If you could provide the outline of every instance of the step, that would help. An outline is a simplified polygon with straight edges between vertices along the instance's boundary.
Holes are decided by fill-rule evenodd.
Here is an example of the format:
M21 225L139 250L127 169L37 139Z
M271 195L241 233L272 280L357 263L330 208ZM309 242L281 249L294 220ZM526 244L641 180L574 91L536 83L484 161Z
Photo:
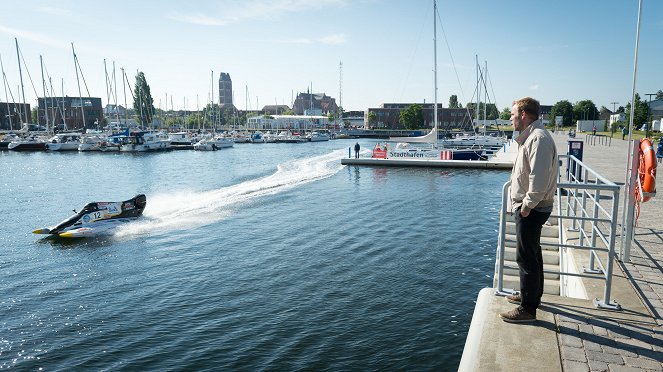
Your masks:
M557 238L559 235L559 231L557 226L549 225L544 225L542 228L541 236L544 237L552 237ZM505 233L508 234L515 235L516 231L515 224L515 222L506 221L506 229Z
M549 279L544 279L544 294L550 294L560 296L560 287L559 280ZM508 288L516 290L520 290L520 280L519 276L504 275L503 280L503 288Z
M544 279L552 279L559 280L559 265L544 264L544 271L555 271L552 273L544 273ZM514 261L505 261L504 275L519 276L519 271L517 263Z
M552 251L542 250L542 255L544 266L545 264L554 265L559 265L559 253L556 251ZM516 248L510 247L505 247L504 255L505 261L511 261L516 262Z
M558 252L559 248L559 243L558 238L548 237L541 237L540 241L541 243L541 247L543 251L551 251ZM517 248L516 235L506 234L505 237L505 247Z

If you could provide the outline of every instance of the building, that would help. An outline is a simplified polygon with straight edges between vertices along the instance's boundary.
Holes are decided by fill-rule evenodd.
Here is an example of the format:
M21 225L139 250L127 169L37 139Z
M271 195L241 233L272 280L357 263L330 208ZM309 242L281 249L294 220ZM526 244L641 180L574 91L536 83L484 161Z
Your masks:
M281 115L290 110L290 107L286 105L267 105L262 108L262 112L266 115Z
M118 117L124 119L129 113L126 108L121 105L107 104L104 108L104 115L105 117L109 117L110 119L114 119Z
M649 113L651 121L652 120L659 120L663 118L663 99L658 99L647 103L650 111Z
M299 93L293 104L293 110L296 115L326 115L330 113L334 113L339 110L334 98L328 96L324 93Z
M13 103L0 102L0 130L20 130L22 127L22 123L31 123L31 109L29 104Z
M246 129L251 130L268 130L272 131L289 130L298 130L307 131L325 128L329 127L330 123L327 116L293 115L277 115L265 116L261 115L248 118L247 121Z
M101 98L91 97L82 97L82 102L80 97L58 97L38 98L38 124L50 127L56 127L62 124L65 130L100 129L104 119ZM46 120L48 117L48 126ZM83 123L83 116L85 120Z
M365 111L344 111L342 115L342 124L344 128L361 128L365 127Z
M400 122L400 113L415 103L384 103L378 108L369 108L365 115L364 119L367 129L404 129ZM438 128L442 129L471 128L472 117L466 108L443 108L442 104L438 103ZM434 104L430 103L418 103L422 108L424 120L422 127L431 129L434 125ZM372 112L376 115L374 122L368 122Z
M228 73L221 72L219 80L219 105L222 109L229 106L234 108L233 104L232 85L232 81Z

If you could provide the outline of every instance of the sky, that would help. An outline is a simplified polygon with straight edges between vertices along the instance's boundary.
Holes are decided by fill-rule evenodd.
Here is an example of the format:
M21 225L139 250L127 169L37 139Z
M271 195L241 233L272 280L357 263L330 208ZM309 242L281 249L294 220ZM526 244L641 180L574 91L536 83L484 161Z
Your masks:
M115 103L115 98L108 99L107 76L112 76L115 65L117 103L124 105L121 67L132 84L137 71L144 72L157 108L197 110L209 102L212 85L217 100L219 73L229 73L233 83L234 103L240 109L254 109L273 104L291 105L298 92L327 93L348 111L378 107L384 103L434 102L433 0L117 0L110 2L69 0L3 0L0 15L0 52L9 89L20 102L20 82L15 37L21 50L26 101L36 106L36 96L43 96L40 56L56 95L79 96L72 44L82 71L79 76L82 96L102 97L102 104ZM631 100L639 0L477 0L473 1L437 0L437 71L438 101L446 107L453 93L463 105L473 100L476 84L476 60L487 68L489 100L501 109L517 98L531 96L550 106L563 99L574 103L589 98L599 107L622 107ZM663 0L643 0L636 82L636 91L643 97L663 89ZM0 90L0 101L5 101L5 90Z

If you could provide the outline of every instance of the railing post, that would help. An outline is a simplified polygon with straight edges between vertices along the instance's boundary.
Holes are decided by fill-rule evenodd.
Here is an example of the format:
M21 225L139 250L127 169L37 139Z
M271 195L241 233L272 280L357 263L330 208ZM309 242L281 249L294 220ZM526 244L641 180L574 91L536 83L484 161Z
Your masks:
M621 310L621 306L610 299L611 292L612 276L615 253L615 242L617 222L616 217L618 213L619 197L619 190L615 190L613 193L613 203L611 225L611 231L608 250L608 258L607 267L605 275L604 297L602 302L596 299L593 302L596 307L614 310Z
M497 273L497 286L495 294L498 295L508 295L513 293L513 291L504 289L503 286L504 264L505 240L507 211L507 206L511 181L507 181L503 186L502 195L502 203L500 213L500 222L499 226L497 254L498 254Z

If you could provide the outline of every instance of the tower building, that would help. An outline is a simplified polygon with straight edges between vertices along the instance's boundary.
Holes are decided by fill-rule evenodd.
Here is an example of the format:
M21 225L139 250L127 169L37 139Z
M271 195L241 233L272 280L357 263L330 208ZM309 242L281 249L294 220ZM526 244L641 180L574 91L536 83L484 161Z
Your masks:
M230 77L228 73L221 72L219 80L219 105L221 109L227 106L233 107L232 90L232 82Z

